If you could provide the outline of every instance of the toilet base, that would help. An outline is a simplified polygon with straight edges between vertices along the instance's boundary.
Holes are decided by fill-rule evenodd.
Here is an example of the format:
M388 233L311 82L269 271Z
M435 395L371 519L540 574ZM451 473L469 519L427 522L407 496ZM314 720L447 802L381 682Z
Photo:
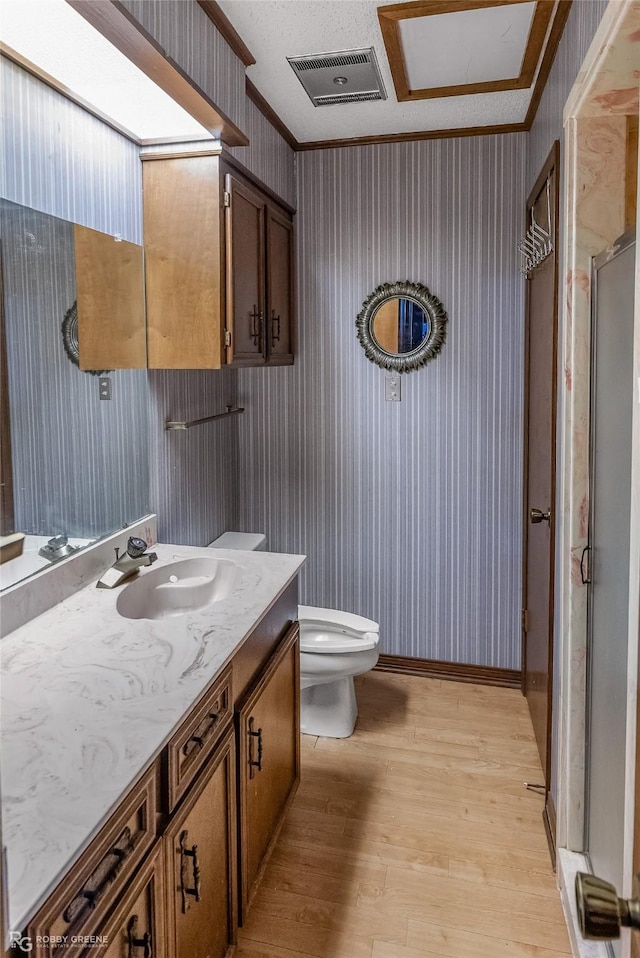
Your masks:
M357 716L357 706L353 678L348 676L333 681L301 689L300 709L302 733L324 737L341 738L349 737L353 733Z

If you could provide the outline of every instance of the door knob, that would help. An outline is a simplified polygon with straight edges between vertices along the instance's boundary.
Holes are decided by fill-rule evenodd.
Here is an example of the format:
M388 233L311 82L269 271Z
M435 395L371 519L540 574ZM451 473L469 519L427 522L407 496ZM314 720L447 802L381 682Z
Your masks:
M576 876L575 889L578 914L581 933L584 940L610 940L620 938L620 927L629 927L640 931L640 902L636 899L623 899L618 897L615 886L591 874L578 872Z
M530 511L530 523L535 524L545 521L550 522L551 516L551 512L549 508L547 512L540 511L542 510L533 507Z

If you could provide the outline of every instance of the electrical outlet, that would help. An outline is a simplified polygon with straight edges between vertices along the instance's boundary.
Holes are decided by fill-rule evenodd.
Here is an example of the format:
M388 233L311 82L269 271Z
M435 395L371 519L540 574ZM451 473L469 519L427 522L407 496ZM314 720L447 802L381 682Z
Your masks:
M111 379L108 377L99 377L99 394L100 400L111 400Z
M385 400L389 402L401 402L401 389L400 374L395 373L385 375Z

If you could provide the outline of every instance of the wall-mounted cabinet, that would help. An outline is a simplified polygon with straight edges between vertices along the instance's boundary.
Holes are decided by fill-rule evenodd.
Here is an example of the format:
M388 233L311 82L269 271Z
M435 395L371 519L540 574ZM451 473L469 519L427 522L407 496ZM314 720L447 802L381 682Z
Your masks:
M149 368L219 368L223 365L280 365L293 363L293 213L229 160L217 153L192 155L143 154L143 193L148 362Z
M280 365L293 363L292 340L293 306L293 230L291 216L268 200L265 195L232 173L225 173L226 309L228 338L227 361L238 365Z

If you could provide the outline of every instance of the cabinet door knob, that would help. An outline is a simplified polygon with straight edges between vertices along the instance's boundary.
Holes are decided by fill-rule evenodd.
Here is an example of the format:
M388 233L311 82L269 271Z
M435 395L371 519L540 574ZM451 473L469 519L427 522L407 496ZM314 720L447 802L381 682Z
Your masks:
M250 325L249 336L260 353L262 353L263 323L263 311L258 309L254 303L252 311L249 313Z
M254 720L252 716L248 722L249 748L249 758L248 762L250 770L250 778L254 778L255 770L262 771L263 744L262 741L262 727L254 731L253 726ZM254 760L252 746L253 738L257 738L257 760Z
M184 915L189 909L190 903L190 897L194 897L196 902L201 901L200 890L200 873L197 852L197 844L193 844L190 849L186 845L188 837L188 831L184 830L180 836L181 871L180 869L182 904L182 911ZM189 882L188 869L188 858L193 859L193 884L190 888Z
M136 958L135 949L139 948L143 948L143 958L153 958L152 952L151 935L148 931L143 934L142 938L136 938L137 932L138 915L133 915L130 920L127 927L128 939L128 958Z
M281 323L280 316L275 314L275 310L272 310L272 314L271 319L272 326L271 339L272 343L278 342L280 339L280 325Z

